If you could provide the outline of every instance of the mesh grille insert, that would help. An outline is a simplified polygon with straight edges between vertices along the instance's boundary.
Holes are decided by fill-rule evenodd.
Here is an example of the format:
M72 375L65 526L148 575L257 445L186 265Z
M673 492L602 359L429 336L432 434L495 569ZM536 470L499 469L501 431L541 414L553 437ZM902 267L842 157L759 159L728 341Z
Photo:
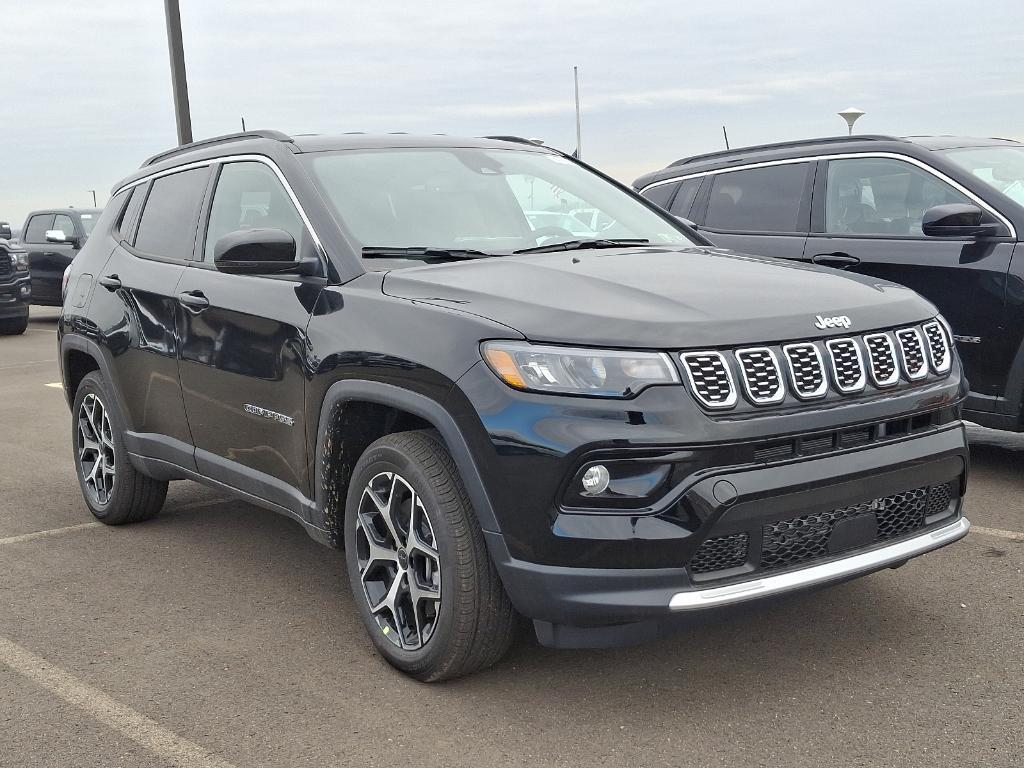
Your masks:
M899 344L903 367L903 372L909 380L918 380L926 375L928 369L921 337L915 328L907 328L895 332Z
M708 408L728 408L736 403L736 393L731 374L724 356L720 352L710 351L704 352L684 353L681 357L693 392L700 402Z
M836 386L841 392L848 393L862 390L865 386L866 378L859 347L853 339L833 339L826 343L830 356L833 374L835 379Z
M895 347L889 335L880 333L864 336L864 342L868 352L868 362L872 379L876 386L882 387L891 386L899 381L899 371Z
M12 259L6 251L0 251L0 276L7 276L13 273L14 269Z
M756 404L767 404L779 402L785 397L785 391L777 360L773 352L766 348L753 348L736 351L736 356L740 366L745 391L750 400Z
M929 356L933 370L940 374L945 373L951 368L951 352L945 331L939 322L933 321L923 327L928 346Z
M827 382L820 354L815 346L809 343L787 345L782 349L787 360L792 383L794 390L799 397L806 399L824 396L827 390Z
M914 489L859 504L773 523L762 527L761 571L791 566L826 556L833 526L842 520L873 512L877 522L876 542L886 541L922 528L927 514L936 514L927 510L947 508L953 496L952 483Z
M708 539L699 548L691 559L689 567L692 573L704 573L742 566L747 560L749 541L749 534L744 532L735 534Z

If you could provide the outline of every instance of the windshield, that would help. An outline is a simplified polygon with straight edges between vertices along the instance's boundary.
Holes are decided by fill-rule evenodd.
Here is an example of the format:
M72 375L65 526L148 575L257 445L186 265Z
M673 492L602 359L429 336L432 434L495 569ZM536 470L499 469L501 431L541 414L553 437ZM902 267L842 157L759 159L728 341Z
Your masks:
M364 149L302 156L346 230L362 249L407 249L422 248L503 255L527 248L564 242L625 240L655 244L691 244L680 230L627 193L564 157L543 152L462 148Z
M979 147L948 150L942 152L946 157L978 178L1018 203L1024 205L1024 147L996 146L998 147Z

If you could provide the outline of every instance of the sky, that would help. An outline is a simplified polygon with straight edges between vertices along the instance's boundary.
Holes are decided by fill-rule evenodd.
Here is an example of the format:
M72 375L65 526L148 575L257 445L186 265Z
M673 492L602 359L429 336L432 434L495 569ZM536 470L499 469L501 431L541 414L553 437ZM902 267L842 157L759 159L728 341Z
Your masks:
M737 2L733 0L501 2L450 0L357 3L262 0L180 0L194 136L198 139L239 130L243 115L249 128L273 128L293 133L384 132L522 135L571 152L576 147L572 66L580 67L583 159L626 182L684 156L723 148L723 124L733 146L845 133L838 111L851 105L867 111L856 131L899 135L954 134L1024 138L1024 4L1017 0L989 0L981 12L953 0L897 0ZM151 155L176 144L163 4L158 0L0 0L0 218L19 228L32 208L91 204L91 189L103 205L113 184Z

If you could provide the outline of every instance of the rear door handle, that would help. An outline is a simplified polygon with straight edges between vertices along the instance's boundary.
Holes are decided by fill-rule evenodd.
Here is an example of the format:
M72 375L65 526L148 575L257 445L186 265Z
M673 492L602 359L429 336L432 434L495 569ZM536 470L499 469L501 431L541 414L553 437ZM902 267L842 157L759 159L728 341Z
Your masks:
M860 260L859 258L843 252L828 253L818 254L812 257L811 261L816 264L838 268L847 268L859 264Z
M178 301L185 307L194 311L200 311L208 307L210 303L201 290L192 290L194 291L183 292L178 294Z
M117 274L110 274L112 275L103 276L98 279L98 283L110 291L114 291L122 287L122 283Z

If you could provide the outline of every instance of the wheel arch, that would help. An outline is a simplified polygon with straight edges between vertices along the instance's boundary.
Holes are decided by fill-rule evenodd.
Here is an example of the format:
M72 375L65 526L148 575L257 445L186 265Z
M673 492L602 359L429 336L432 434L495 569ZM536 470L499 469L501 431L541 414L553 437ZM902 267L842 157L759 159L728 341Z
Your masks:
M111 374L107 360L100 346L95 341L76 334L64 334L60 340L60 357L62 377L65 395L69 408L73 406L75 394L83 377L92 371L99 371L115 398L122 418L127 422L129 412L126 408L116 380ZM131 429L132 425L126 423L126 428Z
M334 545L340 545L345 499L341 489L347 487L344 465L353 466L367 445L379 436L408 429L431 429L436 431L445 444L458 469L482 528L486 531L498 531L496 517L481 476L468 444L454 419L441 403L429 397L392 384L366 380L345 380L334 383L325 394L318 421L314 473L316 512L320 517L314 524L330 533ZM356 438L356 445L339 467L337 460L342 447L338 445L340 427L345 423L344 411L347 404L369 405L397 411L404 420L397 423L400 428Z

